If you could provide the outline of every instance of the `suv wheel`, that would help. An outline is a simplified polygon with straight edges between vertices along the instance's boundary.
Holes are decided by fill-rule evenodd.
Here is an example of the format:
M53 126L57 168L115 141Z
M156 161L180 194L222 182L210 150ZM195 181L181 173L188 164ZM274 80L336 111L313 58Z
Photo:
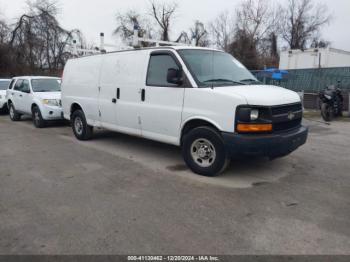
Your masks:
M42 117L42 115L40 109L36 106L35 106L32 111L32 113L33 123L36 128L41 128L45 127L46 122L45 121Z
M9 111L10 119L13 121L19 121L21 119L21 115L18 113L17 112L13 104L11 103L9 106Z
M191 170L196 173L201 175L210 177L217 176L223 172L229 164L230 160L226 152L224 144L222 139L220 135L217 131L212 128L208 127L200 127L194 129L187 134L185 136L183 140L182 152L184 160Z
M82 140L87 140L91 139L93 131L93 127L92 127L88 125L84 114L82 110L78 110L74 111L71 118L72 124L72 128L75 135L77 139Z

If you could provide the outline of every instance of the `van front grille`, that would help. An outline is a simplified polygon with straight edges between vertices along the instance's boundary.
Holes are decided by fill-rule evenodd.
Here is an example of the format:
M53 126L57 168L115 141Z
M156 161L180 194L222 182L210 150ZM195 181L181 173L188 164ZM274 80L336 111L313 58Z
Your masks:
M287 105L272 107L272 115L275 116L284 114L288 114L290 112L297 112L302 111L302 104L300 103L296 104Z
M302 104L298 103L296 104L284 105L280 106L276 106L271 108L273 127L274 131L283 131L293 129L301 126L303 113Z

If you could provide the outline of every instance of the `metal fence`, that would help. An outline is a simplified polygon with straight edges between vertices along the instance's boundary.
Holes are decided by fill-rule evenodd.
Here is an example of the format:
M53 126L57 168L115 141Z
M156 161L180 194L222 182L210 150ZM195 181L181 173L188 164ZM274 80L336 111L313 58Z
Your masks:
M265 71L253 71L252 73L261 81L267 84L275 85L280 86L296 91L303 91L307 93L317 93L322 90L327 86L332 85L336 85L338 81L340 81L342 90L347 92L350 91L350 67L342 67L340 68L330 68L310 69L306 69L288 70L288 75L281 80L277 80L272 78L267 75Z
M288 70L288 74L283 75L280 80L272 78L271 74L264 71L252 71L253 74L261 81L266 84L281 86L288 89L304 93L304 106L308 109L319 109L320 102L318 96L319 91L330 85L337 85L338 81L340 81L340 86L343 91L344 101L344 110L350 110L349 106L350 80L350 67L343 67L341 68L331 68L309 69Z

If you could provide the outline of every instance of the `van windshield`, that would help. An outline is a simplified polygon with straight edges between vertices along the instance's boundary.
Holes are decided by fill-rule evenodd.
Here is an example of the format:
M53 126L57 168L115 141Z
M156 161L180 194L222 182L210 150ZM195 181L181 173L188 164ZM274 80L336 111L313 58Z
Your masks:
M256 83L260 83L241 63L232 56L230 54L218 51L189 49L187 50L178 50L179 53L194 77L199 87L205 88L206 87L212 87L242 85Z
M0 80L0 90L7 90L10 84L11 80Z
M57 92L61 91L61 80L59 79L33 79L31 81L33 92Z

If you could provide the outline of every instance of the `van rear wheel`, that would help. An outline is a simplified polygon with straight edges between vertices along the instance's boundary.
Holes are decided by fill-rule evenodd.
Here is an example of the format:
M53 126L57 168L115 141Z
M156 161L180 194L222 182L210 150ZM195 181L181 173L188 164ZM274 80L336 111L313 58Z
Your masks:
M184 136L183 141L182 152L184 160L190 169L194 172L200 175L211 177L217 176L221 174L227 167L229 165L230 159L227 154L225 148L224 143L219 133L214 129L210 127L200 127L194 129Z
M86 118L84 112L81 110L77 110L75 111L74 111L71 118L72 124L72 128L75 135L77 139L82 140L88 140L92 138L93 128L87 124Z

